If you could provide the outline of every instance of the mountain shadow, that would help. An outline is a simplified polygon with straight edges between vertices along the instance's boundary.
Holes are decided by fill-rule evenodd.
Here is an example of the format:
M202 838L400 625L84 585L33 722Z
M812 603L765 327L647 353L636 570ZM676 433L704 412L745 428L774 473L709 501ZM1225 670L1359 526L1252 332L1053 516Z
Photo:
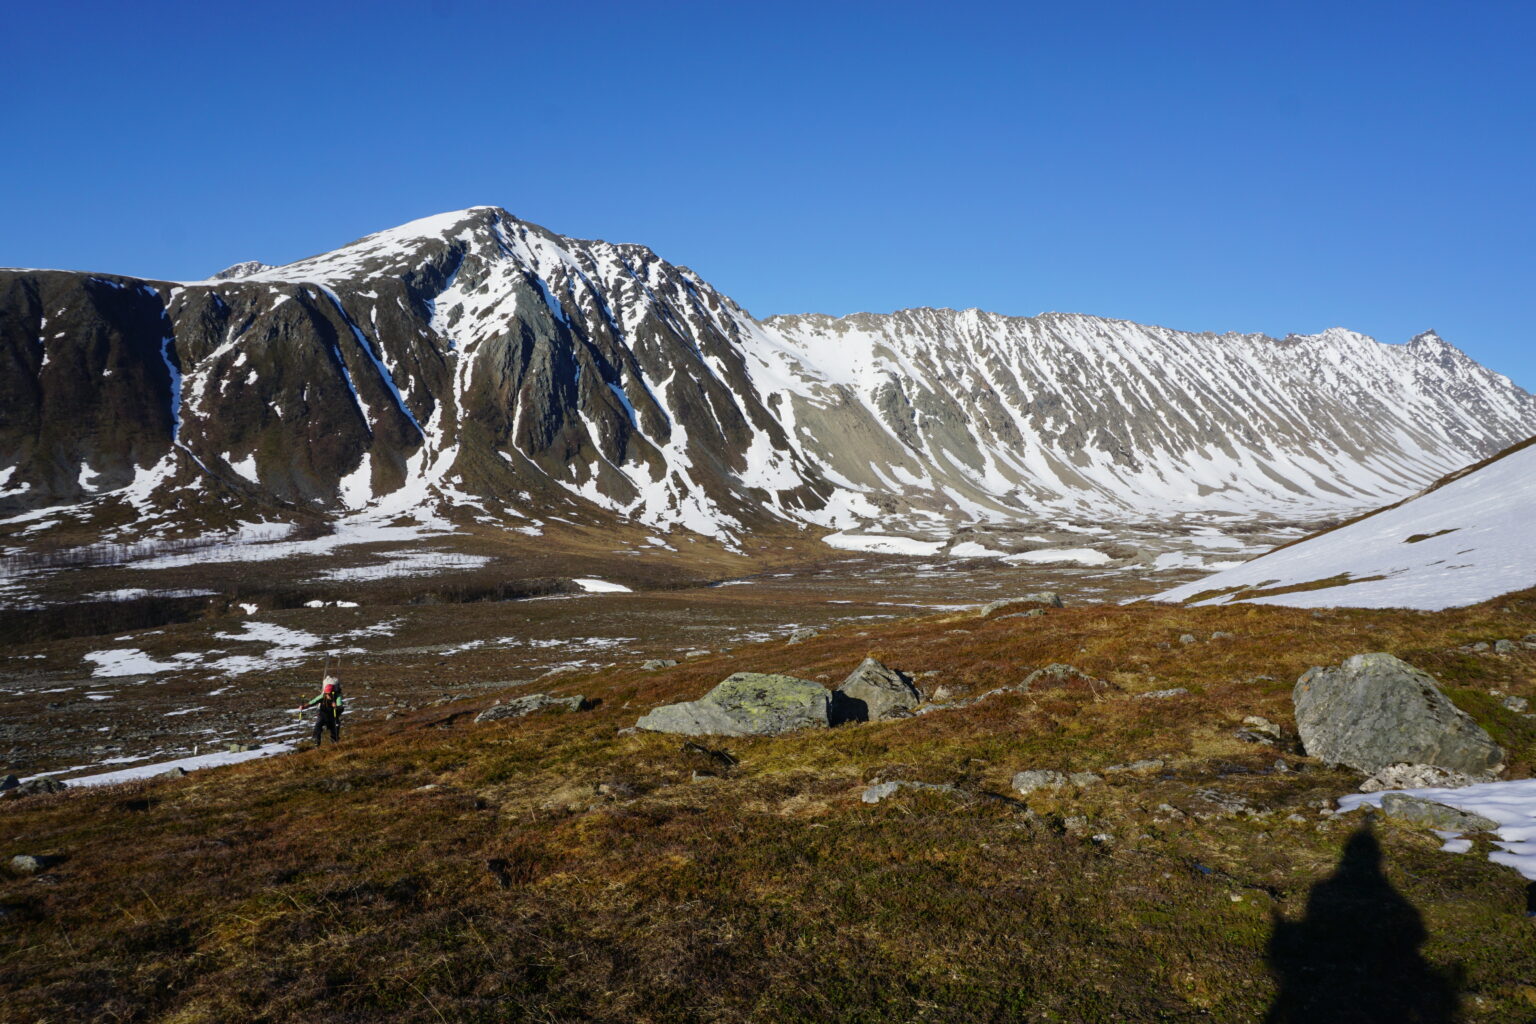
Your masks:
M1277 916L1266 957L1280 988L1265 1020L1269 1024L1450 1024L1460 1019L1454 972L1442 972L1426 962L1417 950L1428 937L1420 913L1390 883L1382 871L1382 850L1368 823L1351 835L1335 873L1312 888L1302 920L1291 922Z

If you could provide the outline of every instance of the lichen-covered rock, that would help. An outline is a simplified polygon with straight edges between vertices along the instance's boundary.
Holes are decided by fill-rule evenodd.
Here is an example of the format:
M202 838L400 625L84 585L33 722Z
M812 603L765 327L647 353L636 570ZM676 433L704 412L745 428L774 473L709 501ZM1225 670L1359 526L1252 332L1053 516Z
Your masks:
M1498 828L1498 823L1483 816L1417 797L1390 791L1381 798L1381 809L1386 816L1411 822L1428 828L1459 832L1468 831L1490 831Z
M477 723L525 716L536 712L548 710L580 711L584 704L584 699L581 695L569 696L559 696L548 694L532 694L496 704L478 714L474 720Z
M641 662L640 669L648 671L653 671L676 666L679 662L675 659L649 659Z
M1068 784L1067 776L1060 771L1045 769L1036 769L1017 772L1012 781L1012 787L1022 794L1027 794L1043 789L1057 790Z
M1063 601L1058 593L1046 591L1029 594L1018 597L995 600L983 606L979 614L984 617L1004 608L1030 606L1063 607Z
M1034 692L1059 689L1085 691L1097 694L1110 691L1118 691L1119 687L1107 681L1090 676L1070 665L1055 663L1030 673L1017 688L1022 692Z
M879 721L908 716L922 698L908 676L868 656L838 687L832 696L831 709L833 724L849 721Z
M690 735L714 735L731 736L774 735L806 728L823 728L830 725L830 692L819 683L786 675L743 672L729 676L698 700L659 707L642 717L636 724L638 728L649 731Z
M1458 788L1494 780L1491 774L1473 776L1436 766L1420 764L1396 763L1380 769L1358 787L1360 792L1369 793L1387 790L1440 788Z
M1369 653L1351 657L1338 667L1314 667L1301 676L1293 691L1297 729L1307 754L1329 763L1342 764L1370 774L1399 762L1433 765L1473 775L1496 771L1502 766L1503 751L1473 719L1452 704L1439 689L1433 677L1387 653Z
M873 784L865 789L861 797L862 802L873 804L892 796L904 788L914 790L954 794L960 792L956 786L949 784L938 784L900 780Z

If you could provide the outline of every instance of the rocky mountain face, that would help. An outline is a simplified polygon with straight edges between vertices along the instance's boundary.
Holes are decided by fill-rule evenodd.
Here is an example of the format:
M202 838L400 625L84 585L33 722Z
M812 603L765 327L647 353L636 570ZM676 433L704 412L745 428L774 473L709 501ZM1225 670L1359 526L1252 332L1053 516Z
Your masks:
M640 246L568 239L486 206L414 222L286 267L242 263L205 281L180 283L50 271L0 271L0 513L10 534L41 535L74 517L152 530L197 518L428 511L508 524L618 519L726 538L769 523L940 530L961 521L1022 521L1078 516L1128 520L1216 513L1318 515L1382 504L1536 431L1536 399L1429 333L1396 347L1341 330L1279 340L1257 335L1198 335L1075 314L1014 318L980 312L922 309L883 315L775 317L760 323L693 273Z

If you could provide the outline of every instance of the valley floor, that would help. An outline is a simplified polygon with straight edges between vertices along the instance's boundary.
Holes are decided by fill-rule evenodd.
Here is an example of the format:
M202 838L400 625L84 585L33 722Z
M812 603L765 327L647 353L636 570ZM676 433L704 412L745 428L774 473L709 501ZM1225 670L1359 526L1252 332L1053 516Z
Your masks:
M1536 591L1442 613L1091 604L1090 578L1060 584L1069 606L1032 619L937 607L982 600L976 591L923 608L880 606L878 577L841 595L819 580L821 617L768 583L663 593L424 608L407 642L457 645L487 634L481 614L507 615L507 635L535 637L543 616L603 621L593 608L630 608L631 624L581 629L581 636L635 636L618 661L508 686L531 670L525 646L390 655L449 700L352 723L342 745L165 778L0 801L0 852L53 858L40 873L0 876L0 1018L19 1021L1088 1021L1517 1020L1536 1014L1536 956L1527 883L1489 859L1486 838L1457 856L1432 833L1335 807L1361 780L1300 756L1292 738L1257 743L1238 734L1247 715L1291 726L1290 687L1306 667L1384 649L1426 670L1509 751L1509 778L1532 774L1536 727L1501 697L1536 697L1536 650L1496 654L1471 645L1536 633ZM928 694L944 686L962 705L908 719L766 738L703 741L628 731L642 712L699 695L733 670L781 671L834 685L868 654L913 674ZM1049 663L1070 663L1118 687L1110 692L1001 693L963 704ZM590 709L475 725L473 715L496 699L530 692L584 695ZM714 651L647 672L646 621ZM1010 786L1014 772L1035 767L1096 774L1103 781L1023 796ZM800 643L753 635L769 609L823 632ZM919 781L953 789L903 789L873 804L863 798L873 783ZM305 610L365 628L366 608ZM404 640L358 640L373 656ZM284 686L312 685L312 663ZM358 678L383 680L383 657ZM884 582L905 601L904 577Z

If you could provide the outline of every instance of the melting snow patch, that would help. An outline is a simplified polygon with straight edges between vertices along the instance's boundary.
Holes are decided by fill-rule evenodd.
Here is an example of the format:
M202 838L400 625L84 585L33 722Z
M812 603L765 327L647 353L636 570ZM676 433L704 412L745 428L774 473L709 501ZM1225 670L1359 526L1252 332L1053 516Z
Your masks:
M896 535L853 534L838 532L823 538L823 543L838 549L863 552L921 556L937 555L944 547L943 541L925 541Z
M578 578L571 581L585 591L597 593L618 592L632 592L630 588L619 584L591 578Z
M292 743L276 742L264 744L255 750L234 752L220 752L143 765L100 774L67 779L68 786L92 786L105 785L152 777L177 768L189 771L250 760L285 752L292 749Z
M1111 556L1095 549L1087 548L1074 548L1072 549L1045 549L1005 556L1004 561L1014 564L1026 564L1075 563L1085 565L1100 565L1111 561Z
M968 541L954 545L950 551L951 557L964 558L1000 557L1006 553L994 550L975 542Z
M1503 848L1488 855L1490 861L1514 868L1527 879L1536 880L1536 778L1477 784L1454 789L1430 788L1395 791L1429 800L1486 817L1498 823L1496 846ZM1384 792L1368 794L1349 794L1339 799L1340 808L1349 812L1363 805L1380 806ZM1451 852L1467 852L1471 843L1455 838L1456 833L1440 833L1448 842L1441 848Z
M84 660L95 664L93 677L105 677L154 674L186 667L178 663L157 661L141 650L136 649L119 649L90 652L83 656Z

